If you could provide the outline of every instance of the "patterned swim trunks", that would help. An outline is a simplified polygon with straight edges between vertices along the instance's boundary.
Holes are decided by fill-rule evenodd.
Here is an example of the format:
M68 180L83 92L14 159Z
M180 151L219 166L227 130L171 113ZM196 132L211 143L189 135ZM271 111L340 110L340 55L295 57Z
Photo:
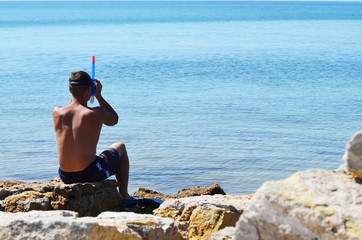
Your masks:
M109 148L104 151L98 156L96 158L87 168L81 171L73 172L64 172L59 168L58 172L61 179L64 183L68 184L75 183L94 182L98 182L107 178L112 175L116 174L118 170L119 166L119 155L117 150L113 148Z

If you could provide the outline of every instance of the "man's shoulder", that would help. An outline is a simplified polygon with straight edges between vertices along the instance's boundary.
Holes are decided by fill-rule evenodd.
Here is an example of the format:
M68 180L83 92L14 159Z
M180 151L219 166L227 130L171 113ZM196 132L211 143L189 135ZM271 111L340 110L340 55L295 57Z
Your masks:
M83 117L96 119L101 119L103 114L104 114L105 109L101 107L94 107L92 108L89 107L82 109L82 113Z
M102 114L106 113L106 109L105 108L101 106L96 106L98 107L88 108L88 109L95 114Z
M54 106L53 112L52 110L53 115L59 114L60 110L64 107L60 106L56 106L55 108Z
M108 113L106 109L105 108L101 106L96 106L98 107L89 108L89 112L86 113L87 117L91 118L97 121L99 121L103 123L104 119L106 118Z
M58 106L54 107L53 111L57 111L63 108L63 106Z

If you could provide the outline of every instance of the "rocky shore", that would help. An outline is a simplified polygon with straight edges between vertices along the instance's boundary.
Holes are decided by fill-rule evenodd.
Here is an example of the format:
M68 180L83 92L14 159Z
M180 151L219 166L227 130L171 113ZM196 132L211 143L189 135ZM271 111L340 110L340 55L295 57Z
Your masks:
M244 239L248 240L269 239L362 239L362 156L362 131L357 133L347 144L342 166L334 171L315 169L298 172L284 180L267 182L251 196L228 196L217 183L210 186L184 189L173 195L167 195L142 187L132 195L148 198L158 198L165 201L159 206L151 205L136 205L126 208L119 207L122 199L117 190L117 183L113 180L107 180L97 183L90 183L65 185L57 178L41 183L30 183L15 181L0 181L0 239L196 239Z

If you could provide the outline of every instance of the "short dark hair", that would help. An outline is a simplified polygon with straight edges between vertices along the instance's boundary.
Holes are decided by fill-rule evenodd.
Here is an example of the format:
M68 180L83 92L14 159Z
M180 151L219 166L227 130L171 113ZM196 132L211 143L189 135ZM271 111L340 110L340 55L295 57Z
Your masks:
M71 92L74 97L78 97L82 95L89 86L93 85L92 80L89 74L83 71L74 71L76 72L72 72L70 77L69 80L69 87Z

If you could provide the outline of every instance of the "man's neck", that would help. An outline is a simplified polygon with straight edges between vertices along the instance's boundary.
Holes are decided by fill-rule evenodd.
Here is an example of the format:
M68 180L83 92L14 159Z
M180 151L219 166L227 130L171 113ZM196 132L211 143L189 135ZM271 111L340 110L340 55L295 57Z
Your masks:
M77 104L81 105L85 107L87 107L87 103L88 101L84 99L73 97L72 98L69 104Z

